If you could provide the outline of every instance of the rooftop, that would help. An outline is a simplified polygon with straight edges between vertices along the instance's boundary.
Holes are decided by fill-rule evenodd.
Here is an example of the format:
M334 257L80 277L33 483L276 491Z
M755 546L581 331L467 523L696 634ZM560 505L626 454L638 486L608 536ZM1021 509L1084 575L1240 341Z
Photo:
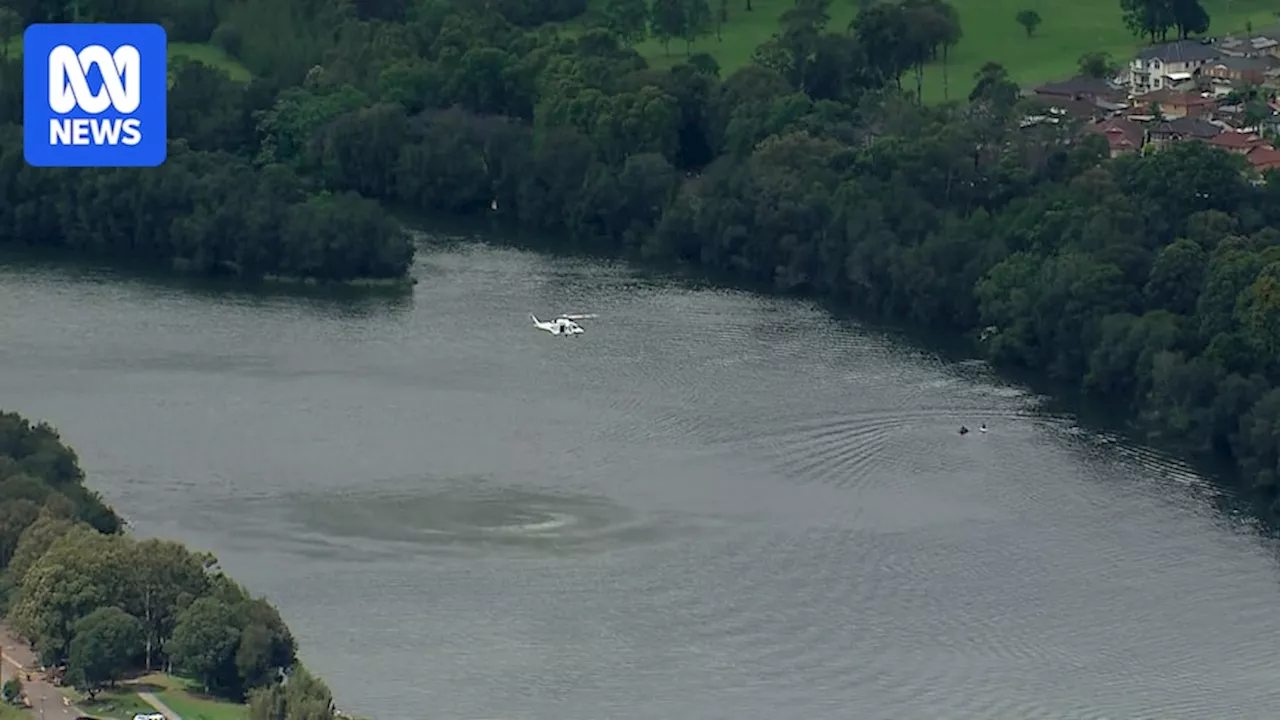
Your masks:
M1211 139L1225 131L1222 127L1201 119L1193 117L1181 117L1173 120L1157 122L1152 125L1151 132L1160 134L1177 136L1187 138Z
M1078 76L1065 80L1045 83L1033 89L1038 94L1060 96L1084 96L1103 97L1115 95L1117 91L1111 87L1107 81L1102 79L1083 76Z
M1257 148L1248 153L1247 158L1251 165L1256 169L1260 171L1280 169L1280 150L1269 148Z
M1277 63L1274 59L1267 57L1242 57L1224 56L1209 63L1209 67L1222 67L1230 70L1249 71L1264 71L1276 67Z
M1085 126L1085 131L1103 135L1106 139L1110 148L1114 150L1140 149L1143 143L1144 133L1142 126L1135 122L1124 118L1115 117Z
M1243 150L1264 145L1267 145L1265 141L1257 136L1250 133L1232 132L1223 132L1211 138L1209 142L1214 145L1226 149Z
M1177 92L1166 89L1161 89L1142 95L1142 101L1147 102L1175 106L1194 107L1216 105L1215 101L1211 98L1207 98L1195 93L1189 93Z
M1158 59L1164 62L1181 62L1204 61L1215 59L1222 56L1222 52L1213 46L1198 40L1180 40L1146 47L1137 54L1137 59L1146 60Z

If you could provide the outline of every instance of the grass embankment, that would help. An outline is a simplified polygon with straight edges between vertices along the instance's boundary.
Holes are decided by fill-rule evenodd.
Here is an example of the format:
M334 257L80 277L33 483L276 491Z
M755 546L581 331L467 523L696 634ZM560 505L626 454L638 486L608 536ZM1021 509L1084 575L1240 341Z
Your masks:
M1118 0L1074 0L1068 3L1051 0L950 0L960 16L964 37L949 55L950 94L953 98L967 95L976 71L989 60L1001 63L1018 83L1028 85L1074 76L1078 57L1089 51L1106 51L1123 64L1146 42L1134 38L1123 24ZM779 15L794 4L792 0L752 0L753 12L744 11L745 0L730 0L729 17L718 41L714 34L693 44L692 51L709 53L720 63L725 75L749 63L754 49L777 31ZM1244 31L1248 22L1260 30L1278 22L1276 0L1201 0L1213 20L1209 35ZM671 43L669 56L659 42L650 38L636 47L654 66L665 67L680 61L686 54L686 44L678 39ZM829 30L843 32L855 15L857 4L849 0L832 3ZM927 101L943 100L943 69L938 62L926 70L924 90ZM1043 20L1034 37L1028 37L1014 17L1023 9L1034 9ZM713 10L718 10L718 0L711 0Z
M248 715L246 706L207 696L197 690L185 679L158 673L152 673L121 684L115 688L99 692L96 699L91 701L84 696L68 689L63 690L78 707L91 716L105 720L130 720L138 713L153 713L157 710L139 697L137 692L149 692L185 720L246 720ZM1 715L0 720L8 720Z
M251 74L247 68L219 48L205 43L192 43L170 42L168 46L168 53L170 57L181 57L201 62L212 67L220 69L227 73L232 79L241 82L246 82L252 78ZM8 52L11 57L21 56L23 39L20 35L8 40Z
M0 703L0 720L30 720L30 716L23 711L12 705Z
M185 720L244 720L248 717L247 706L207 696L190 682L182 678L156 673L139 678L136 682L152 687L150 691L161 701Z
M131 720L136 714L157 712L153 707L139 698L134 690L126 684L98 692L94 700L89 700L87 696L68 688L59 688L79 709L90 716L104 720Z

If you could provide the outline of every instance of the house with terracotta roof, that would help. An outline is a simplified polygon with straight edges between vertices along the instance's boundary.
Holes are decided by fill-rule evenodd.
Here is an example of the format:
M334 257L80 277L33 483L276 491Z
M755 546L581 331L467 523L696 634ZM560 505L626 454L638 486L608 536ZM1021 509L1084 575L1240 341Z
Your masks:
M1265 146L1255 147L1248 152L1245 157L1253 168L1260 173L1272 170L1280 170L1280 151L1268 145Z
M1146 137L1145 130L1140 124L1127 118L1116 116L1084 126L1084 132L1102 135L1107 142L1112 158L1142 150Z
M1175 119L1185 117L1201 117L1209 115L1216 106L1216 102L1211 98L1207 98L1195 93L1177 92L1165 89L1151 92L1143 95L1140 102L1149 107L1158 107L1160 115L1167 119Z
M1256 148L1267 148L1272 147L1267 141L1252 133L1234 132L1222 132L1209 139L1209 144L1234 153L1245 155Z

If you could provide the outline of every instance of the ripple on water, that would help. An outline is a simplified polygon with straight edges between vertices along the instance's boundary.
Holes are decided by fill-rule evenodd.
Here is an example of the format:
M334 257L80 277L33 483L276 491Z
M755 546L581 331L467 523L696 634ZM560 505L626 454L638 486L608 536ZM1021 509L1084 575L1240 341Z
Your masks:
M603 497L505 487L480 479L444 482L424 478L418 488L400 486L394 489L295 494L268 501L282 511L285 520L298 526L308 535L329 540L344 539L364 550L390 549L461 554L501 550L547 553L594 552L656 542L670 537L677 528L673 519L641 515Z
M918 473L956 470L953 459L941 455L957 438L957 423L991 422L1005 428L1044 418L1042 413L984 408L918 410L873 410L846 415L820 417L779 425L776 430L754 438L742 437L736 441L770 449L781 474L799 481L853 487L873 482L889 471Z

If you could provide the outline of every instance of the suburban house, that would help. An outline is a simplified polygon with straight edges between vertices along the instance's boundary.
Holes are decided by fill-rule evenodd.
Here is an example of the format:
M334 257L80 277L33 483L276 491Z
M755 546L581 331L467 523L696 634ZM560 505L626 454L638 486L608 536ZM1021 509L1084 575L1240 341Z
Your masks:
M1116 116L1085 126L1084 131L1104 136L1110 150L1110 156L1114 158L1128 153L1140 151L1144 145L1145 137L1145 130L1141 124L1127 118Z
M1153 107L1158 108L1160 115L1167 119L1174 119L1184 117L1201 117L1209 115L1216 106L1215 101L1195 93L1175 92L1168 89L1154 91L1146 94L1141 99L1141 104L1149 108Z
M1247 156L1252 151L1257 148L1265 148L1270 147L1269 143L1263 139L1251 133L1233 132L1223 132L1211 138L1209 144L1234 153Z
M1238 57L1253 57L1268 56L1280 59L1280 27L1278 27L1244 36L1225 36L1217 40L1212 44L1224 55Z
M1158 147L1164 146L1169 143L1187 140L1210 140L1226 131L1222 127L1198 117L1182 117L1171 120L1156 121L1149 124L1147 131L1147 137L1150 143Z
M1237 86L1242 85L1262 85L1268 80L1267 72L1280 67L1280 58L1273 58L1269 56L1253 57L1243 57L1225 56L1205 64L1201 71L1202 75L1212 79L1215 85Z
M1197 40L1182 40L1144 48L1129 64L1127 84L1131 94L1142 94L1179 85L1194 78L1206 63L1219 59L1224 54L1218 48Z
M1047 83L1033 88L1033 96L1043 104L1051 115L1069 117L1089 122L1100 120L1127 108L1127 93L1122 89L1114 87L1105 80L1080 76L1061 81Z
M1280 151L1270 146L1255 147L1245 156L1255 170L1260 173L1266 172L1272 170L1280 170Z

